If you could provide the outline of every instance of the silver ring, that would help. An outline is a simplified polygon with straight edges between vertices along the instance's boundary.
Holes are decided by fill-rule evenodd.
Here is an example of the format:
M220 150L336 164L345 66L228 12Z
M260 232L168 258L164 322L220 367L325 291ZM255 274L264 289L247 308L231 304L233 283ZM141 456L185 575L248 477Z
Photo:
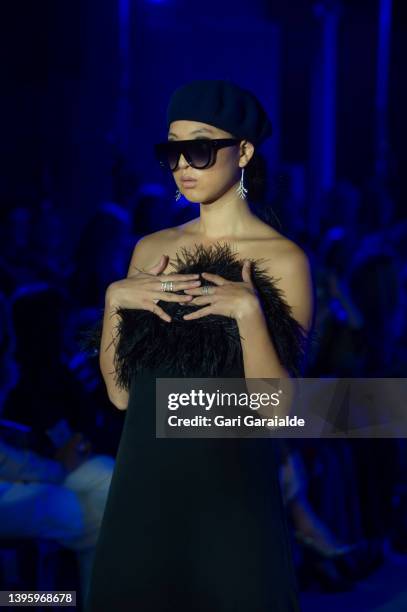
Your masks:
M203 293L204 295L208 295L209 293L209 285L203 285Z
M167 292L165 291L173 291L173 281L166 280L168 281L161 281L161 291Z

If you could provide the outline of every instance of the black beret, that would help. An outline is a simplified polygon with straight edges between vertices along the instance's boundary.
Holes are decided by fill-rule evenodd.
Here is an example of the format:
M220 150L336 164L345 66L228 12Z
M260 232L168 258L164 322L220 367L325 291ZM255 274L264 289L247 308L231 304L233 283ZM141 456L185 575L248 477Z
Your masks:
M171 122L178 120L191 120L206 123L230 133L235 137L241 139L247 139L255 145L259 145L272 134L272 125L263 107L257 98L249 91L228 80L195 80L176 89L171 96L167 109L167 129Z

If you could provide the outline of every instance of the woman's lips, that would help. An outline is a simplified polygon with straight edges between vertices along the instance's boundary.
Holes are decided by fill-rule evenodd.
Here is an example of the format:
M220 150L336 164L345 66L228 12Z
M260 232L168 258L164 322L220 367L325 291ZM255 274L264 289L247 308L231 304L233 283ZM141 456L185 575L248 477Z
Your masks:
M197 182L196 180L181 180L182 186L186 188L191 188L195 186Z

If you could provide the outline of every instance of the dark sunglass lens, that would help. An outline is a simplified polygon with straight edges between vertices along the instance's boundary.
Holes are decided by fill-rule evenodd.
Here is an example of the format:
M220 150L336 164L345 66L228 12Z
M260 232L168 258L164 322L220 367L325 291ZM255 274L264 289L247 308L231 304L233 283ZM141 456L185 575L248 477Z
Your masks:
M155 155L161 166L170 167L173 171L177 164L179 154L176 148L173 143L161 143L154 146Z
M168 164L171 170L175 170L176 167L178 162L179 156L179 151L176 149L170 146L167 153L167 158Z
M211 155L212 149L210 141L196 141L188 144L187 154L189 155L191 164L197 168L203 168L209 165L211 159Z
M210 140L195 140L191 142L172 142L162 143L155 145L155 154L161 165L170 168L173 172L177 167L181 152L189 164L198 169L207 167L213 162L214 150Z

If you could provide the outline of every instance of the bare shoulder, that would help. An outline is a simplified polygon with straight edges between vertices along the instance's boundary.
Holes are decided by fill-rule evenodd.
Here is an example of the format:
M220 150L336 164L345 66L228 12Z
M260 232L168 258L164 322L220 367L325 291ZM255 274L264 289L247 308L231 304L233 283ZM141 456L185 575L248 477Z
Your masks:
M262 221L257 224L255 239L249 242L250 250L257 258L264 259L267 267L271 270L285 270L306 265L308 261L307 255L301 247L292 240L269 225Z
M134 247L129 267L129 274L133 273L136 267L140 269L148 268L158 262L159 258L164 254L168 254L169 247L176 237L176 228L168 228L147 234L138 239Z
M157 249L163 248L174 240L178 233L178 227L172 227L160 230L145 235L137 241L137 246L144 251L146 251L150 249L157 252Z
M180 246L187 246L192 243L196 238L195 228L197 223L197 217L185 223L160 230L147 234L138 240L134 248L130 266L134 266L136 261L138 262L138 267L147 267L152 266L157 263L162 254L167 255L173 260L177 251ZM170 272L170 266L169 264L164 272Z
M280 271L286 273L290 272L294 273L303 271L309 268L309 262L308 257L304 250L296 243L290 239L280 234L265 242L264 246L265 256L269 261L270 267L275 271Z
M286 301L292 309L292 313L305 329L309 330L312 324L314 302L312 272L308 256L298 244L280 234L265 242L262 251L263 266L274 280L277 287L281 290Z

